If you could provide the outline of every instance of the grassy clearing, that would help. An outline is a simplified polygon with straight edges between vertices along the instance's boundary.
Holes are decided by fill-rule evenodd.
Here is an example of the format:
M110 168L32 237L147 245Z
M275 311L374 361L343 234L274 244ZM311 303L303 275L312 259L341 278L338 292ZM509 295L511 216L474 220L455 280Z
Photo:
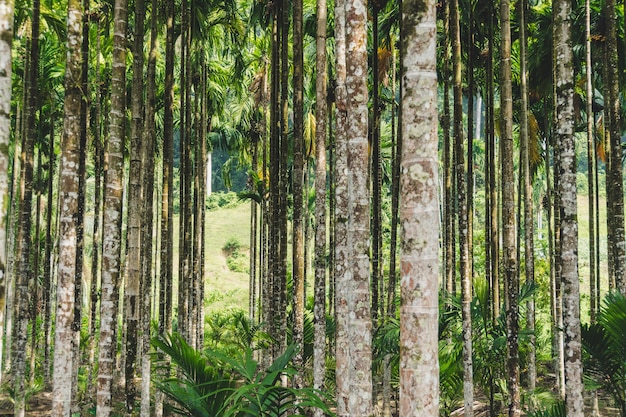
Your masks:
M207 313L212 311L236 308L247 310L248 298L249 274L241 272L232 272L227 265L227 255L222 249L228 241L234 239L241 245L241 251L247 255L249 250L250 232L250 203L243 203L233 208L223 208L207 211L206 228L206 240L205 289L206 293L205 302Z

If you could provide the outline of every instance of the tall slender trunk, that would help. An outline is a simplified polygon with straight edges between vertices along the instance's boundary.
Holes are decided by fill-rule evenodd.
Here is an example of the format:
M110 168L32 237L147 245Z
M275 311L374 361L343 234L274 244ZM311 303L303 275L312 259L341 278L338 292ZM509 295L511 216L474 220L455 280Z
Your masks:
M142 288L141 347L141 398L140 417L149 417L151 400L150 392L151 384L151 354L150 349L151 327L153 268L153 234L154 212L154 181L156 160L155 155L156 120L156 78L157 38L158 34L157 27L158 17L157 0L151 0L151 14L150 27L151 37L146 80L147 84L147 91L144 117L145 127L143 133L142 143L143 159L146 168L143 180L143 200L144 208L143 213L142 238Z
M518 306L519 280L517 268L515 197L514 171L513 160L513 111L511 73L511 38L510 5L508 0L503 0L500 4L501 42L500 58L501 76L501 130L501 172L502 210L504 265L506 296L506 310L507 356L506 360L507 380L509 395L508 413L510 417L517 417L521 414L519 382L519 339Z
M303 75L303 7L302 0L293 0L293 101L294 105L293 116L294 121L293 146L293 202L292 227L293 235L292 239L293 245L292 251L293 261L293 287L294 311L293 340L300 348L294 359L295 365L299 367L304 365L303 355L304 341L305 266L304 251L304 200L303 196L304 188L304 130ZM300 372L294 379L294 384L298 389L304 385Z
M612 202L608 203L612 208L611 217L612 223L610 227L612 239L608 242L610 249L613 253L613 268L608 267L614 271L616 288L621 294L626 294L626 245L624 233L624 207L622 162L621 127L621 116L619 92L620 88L616 31L616 5L615 0L607 0L605 4L608 59L607 81L608 91L608 111L610 115L609 156L610 160L606 183L610 185L611 191L606 198Z
M397 263L398 225L399 221L398 217L399 205L400 179L400 157L402 150L402 137L397 133L396 124L396 103L394 99L391 105L391 123L393 150L392 153L392 174L391 219L389 275L387 294L387 305L386 314L390 317L395 317L396 309L395 303L396 295L397 271ZM396 92L396 48L392 45L392 91Z
M352 290L350 280L344 278L348 271L347 260L350 258L347 233L348 225L348 206L347 193L348 185L346 172L348 168L347 151L347 135L346 128L347 122L346 59L346 43L345 0L335 0L335 40L336 62L336 97L335 160L334 191L333 195L335 202L334 229L335 243L334 241L335 256L333 265L335 305L335 354L336 368L335 372L336 384L337 416L349 416L349 400L351 392L350 379L350 355L346 345L349 341L348 324L347 317L349 313L345 300L346 294Z
M316 130L315 143L316 149L315 164L315 264L314 299L314 325L313 384L314 389L324 389L326 350L326 280L327 274L326 241L327 237L326 204L327 189L326 178L327 174L326 161L327 109L327 57L326 52L327 28L327 5L326 0L317 0L316 65ZM317 408L314 417L322 417L323 413Z
M123 172L124 159L125 93L126 53L127 0L116 0L115 4L114 19L113 60L111 90L111 111L106 160L107 165L104 207L103 232L105 237L103 247L100 323L97 404L96 413L97 417L108 417L112 410L112 388L113 372L115 364L119 283L120 276L121 244Z
M371 282L372 316L373 322L377 323L381 306L381 295L379 291L381 276L381 245L381 219L381 191L382 186L381 173L380 130L379 85L380 85L378 51L379 43L379 10L380 6L378 1L371 1L372 31L372 106L370 130L371 162L371 175L372 211L371 215L372 229L372 273Z
M471 261L469 251L469 242L467 197L467 178L463 148L464 143L463 126L463 105L460 20L458 0L452 0L450 12L450 27L452 44L454 109L453 115L454 151L454 162L456 169L456 184L458 207L457 211L459 239L462 313L463 363L464 411L466 417L473 417L473 371L472 354L471 291Z
M165 88L164 100L163 151L161 213L160 271L159 284L159 336L171 333L172 309L173 241L173 156L174 152L173 127L174 81L174 0L167 0L166 5ZM158 391L155 400L155 416L159 417L163 415L163 395ZM163 367L160 372L161 376L165 377L169 371L168 367Z
M0 55L3 59L0 68L0 209L0 335L4 336L7 280L7 234L9 199L9 181L8 177L9 159L9 145L11 125L11 105L12 83L11 79L12 71L11 49L12 45L14 4L13 0L1 0L0 5ZM4 337L0 337L0 383L3 383L4 355L4 348L3 341Z
M520 84L521 104L522 108L520 114L520 147L524 189L523 188L525 255L524 253L525 277L526 283L534 283L534 217L533 210L532 181L530 168L530 141L528 127L528 114L527 57L526 51L527 47L526 23L527 5L526 0L521 0L519 8L520 44L520 55L521 75ZM536 355L535 316L535 308L534 297L531 296L526 305L526 324L530 335L528 359L528 386L531 391L535 389L536 383Z
M89 326L89 333L91 336L89 342L89 363L94 363L95 359L97 323L96 319L98 308L100 281L102 237L101 227L102 228L103 181L104 173L104 154L102 136L103 130L101 125L102 121L102 104L105 94L104 88L100 85L100 63L98 59L96 66L96 85L101 87L96 89L94 112L93 118L96 122L92 124L94 179L94 216L92 236L92 255L90 297ZM97 43L96 52L99 56L101 50L100 31L98 24L96 22ZM93 368L89 366L89 371L87 391L91 392Z
M591 37L591 24L590 19L591 13L590 4L590 0L585 0L585 28L586 44L585 67L586 105L587 155L587 162L588 208L589 212L588 216L589 228L589 270L590 292L590 319L591 323L595 323L596 315L599 310L598 298L599 287L596 286L597 282L596 271L596 230L595 226L596 220L595 189L595 168L594 121L593 105L594 93L592 78Z
M80 148L80 110L82 98L81 87L81 52L78 46L82 44L82 12L80 0L70 0L68 4L67 37L68 52L66 58L64 114L64 126L61 147L60 170L59 241L59 250L54 360L52 406L51 413L53 417L69 416L71 408L73 375L72 369L74 360L72 345L74 337L72 326L73 321L75 297L75 274L77 253L77 227L74 217L78 209L79 170Z
M278 277L274 281L274 293L277 308L278 334L276 356L286 347L286 335L287 319L286 315L287 299L287 271L288 209L288 189L289 175L288 170L289 148L289 51L290 1L282 0L281 7L281 38L280 51L281 55L280 86L280 118L281 122L279 171L279 186L278 190L280 202L279 209L278 239L279 243L278 252Z
M37 120L36 113L38 105L38 86L40 14L40 0L33 0L30 41L28 74L26 86L27 90L26 113L26 126L22 140L21 161L22 169L20 181L20 187L21 195L19 211L19 223L17 245L17 253L19 257L19 272L16 278L14 309L16 315L14 324L13 357L13 375L14 391L16 396L14 404L15 415L23 417L25 412L25 359L28 329L28 312L29 304L34 301L29 293L29 281L32 273L31 264L31 238L33 179L34 152L35 138L37 134L36 124Z
M402 0L401 52L404 60L402 67L402 128L401 133L404 137L402 160L402 185L400 216L402 226L402 276L401 285L402 299L400 323L400 416L434 416L439 414L438 318L439 213L437 197L438 177L437 124L437 87L435 45L436 39L436 10L434 1L420 2L413 0ZM422 12L417 15L413 12L418 8Z
M145 9L144 0L135 0L135 34L132 50L133 60L131 114L129 186L128 195L128 218L127 241L128 248L127 263L128 267L125 282L124 294L125 350L126 357L124 373L125 377L125 403L127 412L131 412L134 408L137 389L137 383L135 379L137 360L138 334L140 327L142 264L145 260L142 256L141 230L143 219L144 203L142 186L143 182L142 175L145 167L142 163L142 136L144 120L144 74L143 70L144 58L144 31Z
M559 208L562 214L561 225L561 238L560 265L562 269L563 318L565 379L565 407L568 416L584 416L582 370L582 355L580 321L580 298L578 272L578 240L576 178L576 162L574 140L574 85L573 52L571 46L571 5L568 1L558 0L553 3L553 30L555 65L556 100L555 117L555 141L559 158Z
M46 226L43 279L42 286L44 318L43 317L44 337L44 358L43 362L44 378L44 382L46 386L51 386L50 373L50 344L52 297L51 291L52 269L51 259L52 255L53 214L53 185L55 160L54 153L54 140L55 136L54 121L51 121L51 126L48 147L47 197Z
M486 231L489 244L487 250L490 262L488 268L490 275L490 286L492 321L496 323L500 313L500 235L498 225L499 210L498 199L498 189L496 185L498 181L497 168L499 160L496 156L495 115L494 58L494 22L496 15L493 2L489 2L489 9L487 14L491 17L488 25L490 36L488 41L489 49L486 67L488 99L487 112L487 164L489 168L488 177L488 212L486 217L489 224Z
M349 359L349 387L359 393L358 398L351 396L347 410L350 415L370 415L372 411L371 347L370 272L369 240L370 236L370 209L369 190L367 178L368 166L368 117L367 100L368 94L366 77L367 71L367 3L359 0L345 2L345 40L348 47L346 53L347 68L345 85L347 110L346 141L347 170L345 171L347 188L343 190L337 189L337 193L346 192L346 205L337 206L338 211L343 209L348 220L346 233L348 248L344 274L337 276L337 280L345 280L344 288L350 289L339 295L346 304L347 315L338 315L338 320L345 320L347 340L337 340L337 349L342 350Z
M267 253L268 261L268 268L267 281L264 287L265 295L263 299L264 309L264 320L268 322L270 334L274 339L278 332L278 314L277 310L279 302L275 299L276 291L281 288L275 284L279 279L279 262L278 258L279 244L280 202L279 192L280 172L280 108L279 104L280 78L280 36L279 25L281 16L279 7L275 7L273 11L272 32L271 72L270 113L269 171L269 189L270 201L268 207L268 249ZM273 346L269 353L268 358L274 357L276 352ZM267 361L268 366L272 361Z
M448 294L453 294L454 290L455 276L455 266L454 219L453 200L452 193L454 180L453 175L452 146L450 130L451 123L450 110L450 78L449 55L450 29L450 2L445 0L443 26L443 66L442 70L443 74L443 113L442 117L443 143L444 148L443 153L444 160L443 165L444 198L443 209L444 213L443 217L444 225L443 235L444 241L444 276L445 288Z
M83 0L83 12L81 54L81 88L82 94L80 110L80 130L78 180L78 203L76 217L76 251L75 286L73 328L74 333L73 346L73 358L75 358L73 366L72 396L74 400L72 406L72 413L79 413L77 393L79 368L81 364L80 345L82 313L83 276L84 254L84 226L86 191L87 126L88 111L90 103L88 80L89 58L89 0Z

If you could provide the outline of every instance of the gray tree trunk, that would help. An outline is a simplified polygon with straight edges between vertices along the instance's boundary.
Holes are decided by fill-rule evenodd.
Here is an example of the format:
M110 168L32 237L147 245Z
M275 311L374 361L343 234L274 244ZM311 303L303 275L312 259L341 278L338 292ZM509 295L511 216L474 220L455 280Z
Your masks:
M123 173L124 169L125 105L126 41L127 17L127 0L116 0L114 16L113 60L111 90L111 109L109 134L106 152L108 169L106 175L103 227L104 240L103 245L99 348L97 398L96 417L109 417L112 410L112 385L116 354L116 342L119 285L121 266L121 244Z
M438 316L439 240L439 214L437 190L438 183L437 86L435 46L436 42L436 9L434 1L421 2L413 0L404 0L402 4L401 52L403 56L402 75L402 106L401 111L403 143L400 217L401 229L401 285L402 303L400 309L401 330L400 339L400 417L439 416Z
M368 115L367 100L368 94L366 78L367 70L367 3L361 0L347 0L344 5L345 11L346 55L347 68L345 85L347 118L346 129L346 152L347 170L342 174L346 176L347 186L344 190L337 189L337 193L346 193L346 204L340 207L346 210L344 217L348 219L346 232L348 255L344 260L345 268L343 275L337 275L337 280L345 280L344 293L338 295L346 305L347 315L338 316L338 320L345 320L347 340L337 340L337 350L344 350L344 355L348 356L350 393L347 403L349 416L368 416L372 414L371 339L372 323L370 309L370 215L369 190L367 177L368 167Z
M72 328L74 312L75 296L76 243L77 237L75 217L78 207L79 173L80 109L82 99L81 86L81 54L83 14L80 0L72 0L68 3L66 72L65 79L64 124L61 148L60 169L61 184L59 214L59 256L57 278L57 305L55 331L55 344L53 364L53 388L51 416L56 417L65 417L70 415L72 398L73 368L73 346L74 332Z
M500 60L501 74L500 82L501 86L501 120L500 124L501 148L501 182L502 204L503 246L504 257L503 262L504 269L506 305L507 350L506 366L509 397L508 412L509 417L517 417L521 414L519 383L519 341L518 304L519 282L517 259L514 168L513 159L513 113L511 71L511 41L510 4L509 0L503 0L500 4L501 38Z
M565 394L566 414L570 417L584 416L581 333L580 314L580 297L578 271L578 236L577 215L576 162L574 138L574 85L573 52L571 46L571 2L558 0L553 3L553 42L555 61L556 99L555 120L555 141L560 164L559 177L559 208L561 212L561 257L560 262L562 282L565 384Z
M327 173L326 164L327 104L327 65L326 61L327 17L327 7L326 0L317 0L316 66L316 127L315 198L315 264L314 301L314 323L313 384L314 389L323 389L326 366L326 279L327 275L326 248L326 177ZM315 417L322 417L323 413L319 409L315 409Z
M13 0L1 0L0 5L0 335L4 336L7 277L7 235L9 196L9 181L8 176L9 154L9 143L11 124L10 112L11 108L12 80L11 82L12 67L11 50L12 45L14 4ZM3 337L0 337L0 384L3 380L3 354L4 350Z

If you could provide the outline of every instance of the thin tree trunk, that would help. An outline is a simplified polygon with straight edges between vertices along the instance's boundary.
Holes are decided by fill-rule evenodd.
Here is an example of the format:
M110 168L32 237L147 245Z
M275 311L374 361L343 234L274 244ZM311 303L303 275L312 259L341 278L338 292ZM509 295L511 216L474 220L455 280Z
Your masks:
M578 240L576 178L576 165L574 139L574 85L573 52L571 48L571 5L568 1L558 0L553 3L555 73L556 89L555 127L557 150L559 157L559 208L562 214L561 225L561 241L560 262L562 281L563 317L565 380L565 400L566 414L571 417L584 416L584 410L582 372L582 354L580 320L580 298L578 272Z
M347 340L337 341L337 349L345 352L349 358L349 382L352 393L348 402L348 414L353 415L369 416L372 412L371 339L372 324L370 307L370 203L367 177L368 167L368 137L367 80L363 75L367 73L367 3L359 0L345 2L345 27L347 51L346 58L347 65L345 88L347 99L346 147L347 165L346 175L347 189L343 190L337 189L337 193L345 192L347 196L346 205L336 207L345 210L348 218L347 229L348 257L344 259L346 269L343 275L337 275L338 280L351 281L344 285L350 289L340 296L346 304L347 316L338 316L338 320L346 320ZM354 398L353 392L359 392L358 398Z
M19 213L19 223L17 245L17 253L19 257L19 273L16 278L14 309L16 315L14 324L13 357L13 367L12 371L15 396L14 408L16 416L23 417L25 413L25 360L28 329L28 310L30 302L34 301L29 293L29 282L32 272L30 261L32 250L31 244L32 205L35 137L37 136L36 123L36 113L38 98L39 51L40 5L39 0L33 0L30 41L28 74L26 86L27 90L26 113L25 119L26 125L22 141L21 160L22 169L20 183L21 195Z
M389 275L387 294L387 308L386 312L389 317L395 317L396 309L395 303L396 295L397 271L397 243L398 225L399 221L398 216L399 207L400 175L400 157L402 150L402 140L401 135L397 134L396 125L396 102L394 99L391 106L391 124L393 149L392 154L392 186L391 219ZM396 92L396 48L392 45L392 91Z
M326 52L327 28L327 5L326 0L317 0L316 64L316 131L315 144L316 148L315 177L315 271L314 294L314 325L313 384L314 389L324 389L324 383L326 368L326 281L327 273L326 250L327 228L326 215L326 177L327 173L326 164L327 105L327 57ZM323 413L319 409L315 409L315 417L322 417Z
M164 103L164 126L162 180L161 211L161 229L159 295L159 335L162 336L170 333L172 329L172 316L173 234L173 157L174 151L173 128L174 84L174 0L167 0L166 5L165 86ZM163 405L164 397L159 390L155 399L155 416L159 417L163 416ZM169 366L163 366L160 371L160 377L166 377L169 372Z
M335 299L335 355L336 367L335 371L336 387L337 415L341 417L350 416L349 401L351 393L350 374L350 363L351 357L346 345L350 343L349 326L347 318L349 312L345 298L347 293L351 292L351 281L343 278L348 273L347 262L350 258L347 233L348 211L348 204L347 195L348 183L346 173L348 169L347 148L347 134L346 129L347 123L346 60L346 43L345 0L335 0L335 40L336 62L336 122L335 135L336 153L334 183L335 215L334 245L335 255L333 270L335 281L334 291Z
M303 20L302 0L294 0L293 5L293 98L294 107L293 114L294 121L293 164L293 212L292 216L293 246L292 250L293 262L293 279L294 317L293 340L300 348L294 359L294 365L301 368L304 364L303 356L304 340L305 267L304 262L304 201L303 195L304 181L304 163L303 80ZM304 385L300 371L294 378L294 386L299 389Z
M143 0L135 0L135 34L132 49L133 60L131 114L129 186L128 195L128 223L127 234L128 256L128 266L124 289L125 351L126 357L124 373L125 387L125 404L127 412L131 412L134 408L137 389L135 378L137 361L138 334L140 327L142 264L145 260L142 256L141 230L143 221L144 201L142 188L143 180L142 176L144 168L142 161L143 154L142 143L142 136L144 120L144 74L143 70L144 56L144 35L145 5Z
M50 370L50 350L51 316L52 296L51 292L52 266L51 260L52 254L53 216L53 185L55 160L54 153L54 140L55 136L54 121L51 121L51 127L48 146L48 163L46 225L45 247L43 279L42 285L44 318L43 317L44 337L44 359L43 363L44 377L44 384L51 387Z
M463 147L464 143L463 128L463 104L462 81L461 42L459 7L458 0L452 0L451 7L450 24L453 64L453 83L454 101L453 122L454 144L454 162L456 169L456 184L458 207L457 214L459 239L462 317L463 359L464 413L465 417L473 417L473 369L472 354L471 291L471 261L469 251L468 211L467 202L467 180Z
M511 40L510 5L508 0L503 0L500 4L501 38L501 123L501 177L504 268L506 292L506 316L507 350L506 367L509 396L508 413L509 417L517 417L521 414L519 382L519 339L518 306L519 280L517 266L516 230L514 168L513 163L513 111L511 73Z
M443 61L443 83L444 87L443 96L443 111L442 128L444 137L443 140L443 159L444 203L443 207L444 213L444 260L445 264L444 271L444 279L446 292L451 295L454 293L455 273L455 266L454 219L453 200L452 193L454 180L453 175L453 158L450 128L451 124L450 109L450 99L449 97L450 85L449 50L450 28L450 10L449 1L445 1L443 25L443 48L444 52Z
M619 92L620 88L616 31L616 10L615 0L607 0L605 6L607 39L606 43L608 52L607 88L609 93L608 98L608 112L610 116L609 155L610 161L606 182L610 184L611 190L607 197L613 210L609 214L612 221L610 228L612 234L608 244L613 254L614 268L608 267L614 271L616 288L621 294L626 294L626 246L624 232L624 209L621 136L621 116Z
M64 116L64 126L61 146L60 173L61 183L59 213L59 251L55 337L52 405L51 417L67 417L71 411L73 374L72 370L74 361L72 348L74 333L72 328L75 299L75 275L77 251L77 227L74 217L78 209L80 142L80 110L82 97L81 88L81 51L76 47L82 43L82 13L80 0L70 0L68 4L67 37L68 53L66 57Z
M278 260L278 279L274 279L274 295L277 309L278 331L278 336L275 353L275 359L286 346L286 338L287 318L286 314L287 300L287 268L288 224L288 188L289 176L287 163L289 152L289 36L290 18L289 1L282 0L281 9L282 17L280 29L281 33L281 51L280 92L281 126L279 160L280 165L279 194L279 216L278 231L279 235Z
M112 80L111 87L111 110L109 134L107 146L107 159L106 188L104 206L103 231L105 238L103 248L100 324L97 402L96 417L108 417L112 410L112 382L115 363L119 281L121 269L121 245L123 170L124 159L123 155L125 110L126 33L127 23L127 0L115 0Z
M78 413L78 375L81 362L80 345L82 314L83 275L84 253L84 226L86 191L87 126L89 99L88 73L89 67L89 0L83 0L83 12L81 54L81 89L82 93L80 111L80 130L78 180L78 203L76 215L76 251L75 286L73 328L74 333L73 346L73 358L75 358L73 365L72 396L73 400L72 407L72 413Z
M381 217L381 194L382 190L381 169L380 134L379 83L380 85L378 52L379 42L378 26L380 5L378 1L371 1L372 31L372 88L371 137L371 175L372 211L371 215L372 231L372 266L371 279L372 319L375 324L378 320L381 301L381 295L379 289L382 273L381 250Z
M520 57L521 73L520 86L521 90L520 135L521 161L524 187L523 191L525 252L524 256L525 262L525 279L527 283L534 283L534 216L533 212L532 183L530 168L530 143L528 127L528 114L527 55L526 51L527 45L526 24L527 2L523 0L520 3L519 17L520 35ZM535 306L534 297L531 296L526 305L526 324L530 337L528 359L528 387L532 391L536 388L536 357L535 316Z
M9 182L8 178L9 158L9 146L11 123L12 66L11 53L13 30L13 24L14 4L13 0L0 0L0 56L3 57L0 69L0 206L3 210L0 210L0 385L3 381L4 357L4 348L3 341L4 337L7 279L7 233L9 198Z
M142 232L142 255L143 262L142 281L143 289L142 293L141 356L141 398L140 417L150 417L151 393L151 354L150 349L151 327L153 268L153 235L154 213L154 182L156 160L155 155L156 121L156 79L158 6L156 0L151 0L151 14L150 27L151 37L146 80L147 84L147 91L144 118L145 127L143 133L143 160L146 168L143 180L143 200L144 204Z
M93 119L97 122L92 125L93 131L93 143L94 187L94 216L92 238L92 254L89 321L89 333L91 336L89 342L89 363L95 363L96 348L97 318L100 282L102 235L101 231L102 219L102 211L103 197L102 193L104 172L104 155L102 137L102 101L104 98L103 87L98 87L96 93L94 115ZM93 377L93 367L89 367L87 391L91 392ZM96 68L96 85L100 86L100 63L97 59ZM100 37L98 34L97 41L97 53L99 56L101 50ZM99 35L99 28L97 24L96 31Z
M403 141L402 166L402 192L400 216L402 226L402 271L401 290L402 294L400 344L400 417L439 415L438 317L439 239L439 214L437 194L438 174L437 127L437 87L435 45L436 39L436 10L434 1L429 1L424 4L413 0L403 0L402 6L401 47L404 62L402 66L402 135L406 134ZM422 11L417 17L413 12L419 7Z

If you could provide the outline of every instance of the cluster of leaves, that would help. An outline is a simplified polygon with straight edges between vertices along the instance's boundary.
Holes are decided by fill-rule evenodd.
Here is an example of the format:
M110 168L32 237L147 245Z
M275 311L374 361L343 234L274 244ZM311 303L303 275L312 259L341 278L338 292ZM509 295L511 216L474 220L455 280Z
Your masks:
M281 384L281 379L291 377L298 371L290 364L297 351L295 346L291 345L266 369L262 369L254 358L253 350L248 347L239 355L228 355L218 351L209 350L200 352L190 347L180 335L174 334L167 337L153 339L153 345L170 358L179 371L177 377L166 377L156 381L156 386L173 402L172 411L179 415L197 417L207 417L298 416L305 416L307 411L312 408L319 408L329 415L334 416L329 407L330 399L321 391L308 388L295 389Z
M214 210L220 208L233 208L243 203L236 192L215 192L206 198L206 210Z
M622 417L626 417L626 297L618 293L611 293L606 296L595 323L582 326L582 341L585 354L585 381L588 388L595 389L601 388L611 393L616 404L619 408Z

